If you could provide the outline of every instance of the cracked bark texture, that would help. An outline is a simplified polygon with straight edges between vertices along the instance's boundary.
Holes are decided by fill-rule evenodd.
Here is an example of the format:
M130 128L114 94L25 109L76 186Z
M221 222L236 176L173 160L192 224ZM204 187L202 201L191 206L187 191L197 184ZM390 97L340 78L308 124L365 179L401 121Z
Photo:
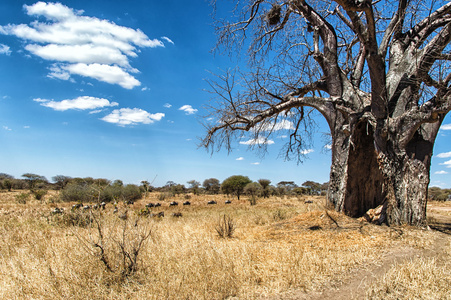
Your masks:
M391 1L347 0L325 1L303 0L271 1L252 0L237 3L233 21L219 20L216 27L218 35L218 49L224 49L232 54L243 53L249 64L245 72L236 69L217 76L218 80L210 81L211 91L216 97L208 107L210 120L202 145L213 150L225 147L231 150L233 141L244 136L255 138L255 147L265 147L264 141L281 132L288 133L289 139L284 150L288 158L292 155L301 160L310 140L315 116L311 111L317 111L326 119L330 129L332 158L328 196L328 200L337 210L356 217L362 216L368 209L383 205L384 219L388 224L407 224L422 226L426 225L426 204L430 165L435 140L442 121L451 108L450 86L451 34L451 4L447 1L435 1L427 8L409 0ZM271 23L266 15L271 12Z

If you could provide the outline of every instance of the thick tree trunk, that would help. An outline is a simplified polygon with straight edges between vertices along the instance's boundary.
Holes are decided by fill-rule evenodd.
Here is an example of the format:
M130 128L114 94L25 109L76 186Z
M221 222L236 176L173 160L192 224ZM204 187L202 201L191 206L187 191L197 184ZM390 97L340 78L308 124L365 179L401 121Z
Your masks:
M430 175L429 173L434 143L441 121L435 123L425 124L419 128L410 141L404 149L398 149L396 143L389 145L384 153L379 153L379 164L385 178L385 184L387 188L386 213L387 220L389 224L408 224L416 226L424 226L427 224L426 215L426 211L428 188Z
M332 160L328 196L328 202L335 207L336 210L353 217L359 217L364 215L368 210L376 207L384 202L385 198L385 193L383 187L384 179L377 163L377 156L375 150L372 129L366 122L362 121L350 128L350 125L344 124L347 130L335 130L333 133Z
M378 219L391 225L408 224L416 226L426 226L426 216L427 192L429 181L429 172L434 141L441 122L421 126L406 146L401 150L397 144L400 137L394 132L389 138L384 151L377 151L375 147L373 129L366 121L360 121L350 129L345 118L337 117L335 123L342 123L332 133L333 138L332 153L332 163L328 196L328 201L337 210L353 217L363 216L370 209L383 205L382 214Z
M363 121L357 124L353 132L351 148L349 153L348 166L348 173L345 206L347 214L354 217L359 217L364 215L368 210L376 207L383 203L385 199L385 193L383 187L384 179L378 165L376 152L374 146L373 134L371 126L367 122Z

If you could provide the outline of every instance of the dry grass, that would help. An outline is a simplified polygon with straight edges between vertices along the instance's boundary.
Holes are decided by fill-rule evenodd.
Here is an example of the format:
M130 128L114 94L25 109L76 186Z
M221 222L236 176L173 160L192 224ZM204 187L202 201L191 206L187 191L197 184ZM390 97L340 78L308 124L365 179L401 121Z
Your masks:
M139 235L139 230L152 228L152 235L143 245L137 263L136 272L126 277L120 276L120 257L114 244L123 234L121 223L110 204L100 218L108 244L107 249L113 271L109 271L99 258L97 250L88 242L99 240L95 227L69 226L49 214L52 207L63 205L67 212L72 204L30 202L25 205L16 203L12 194L0 193L0 202L0 299L228 299L232 298L249 299L282 294L289 290L311 291L320 289L332 281L338 281L345 276L350 269L376 261L384 252L386 248L396 243L408 244L419 248L428 246L427 237L421 232L405 228L397 230L366 224L334 212L326 212L323 207L324 198L312 198L313 204L304 203L304 198L272 198L259 200L256 206L250 206L246 198L239 201L232 199L232 204L224 205L225 196L191 196L191 206L168 207L168 203L175 199L166 199L161 208L153 211L165 211L166 218L140 218L134 234L132 226L126 237L132 241ZM215 228L220 217L225 215L232 217L236 228L232 238L226 239L219 238ZM134 212L144 207L147 202L157 202L158 195L153 193L146 199L134 204L129 210L130 222L136 218ZM182 212L184 217L174 218L170 216L172 212ZM207 200L217 200L219 205L206 205ZM427 267L435 262L425 261ZM373 288L372 295L379 292ZM120 206L120 213L126 208ZM181 196L178 203L184 202Z
M375 284L367 293L367 299L451 299L450 287L451 285L451 266L449 263L445 264L438 264L435 258L421 258L409 261L406 263L394 265L382 279ZM450 261L451 257L448 257L448 262Z

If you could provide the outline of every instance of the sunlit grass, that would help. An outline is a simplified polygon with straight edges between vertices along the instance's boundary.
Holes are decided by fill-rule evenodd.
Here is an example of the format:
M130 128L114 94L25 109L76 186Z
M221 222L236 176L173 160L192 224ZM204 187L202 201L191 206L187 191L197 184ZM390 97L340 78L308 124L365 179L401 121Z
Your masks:
M400 242L423 248L427 244L420 241L427 238L407 229L401 234L388 228L370 225L324 209L324 197L309 198L314 203L305 203L306 198L292 197L260 199L255 206L250 206L246 199L238 200L231 198L232 204L223 204L227 196L191 196L191 206L181 206L183 196L165 200L160 208L154 208L151 212L165 211L165 218L138 218L135 214L149 202L158 202L158 197L155 193L127 208L130 224L138 220L136 228L150 228L152 233L140 253L136 272L125 277L118 273L109 271L99 258L97 250L89 243L97 241L98 235L95 227L72 226L62 222L62 217L49 215L54 206L63 206L68 214L72 203L43 203L33 200L26 204L17 204L11 194L3 192L0 196L0 281L0 299L224 299L228 298L251 299L264 296L279 295L289 290L310 291L322 289L331 282L346 276L348 271L361 265L377 261L387 246ZM122 236L123 221L117 217L126 209L121 203L118 214L112 213L113 207L110 203L100 216L97 211L95 215L101 222L103 231L110 244L106 245L113 271L119 269L120 259L115 242ZM220 218L225 215L231 217L236 227L231 238L220 238L215 229ZM131 224L128 239L137 238ZM168 203L173 200L180 202L178 207L169 207ZM182 212L183 216L179 218L170 217L172 212ZM210 199L216 199L217 205L206 205Z

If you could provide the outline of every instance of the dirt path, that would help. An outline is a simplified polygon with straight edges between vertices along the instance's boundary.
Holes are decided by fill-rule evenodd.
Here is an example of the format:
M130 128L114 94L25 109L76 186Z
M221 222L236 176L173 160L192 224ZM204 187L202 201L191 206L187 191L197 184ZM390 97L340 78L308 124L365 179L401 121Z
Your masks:
M388 250L378 261L362 266L350 271L344 280L340 282L332 282L328 283L326 288L317 292L294 292L278 297L270 297L271 300L279 299L320 300L339 300L364 299L367 289L377 281L382 278L393 265L402 263L411 260L422 257L426 258L433 257L437 258L437 263L443 263L445 258L445 248L448 246L451 239L451 216L442 214L450 210L450 207L432 207L428 212L434 222L431 225L431 237L433 237L433 242L427 249L416 249L412 247L399 244Z

